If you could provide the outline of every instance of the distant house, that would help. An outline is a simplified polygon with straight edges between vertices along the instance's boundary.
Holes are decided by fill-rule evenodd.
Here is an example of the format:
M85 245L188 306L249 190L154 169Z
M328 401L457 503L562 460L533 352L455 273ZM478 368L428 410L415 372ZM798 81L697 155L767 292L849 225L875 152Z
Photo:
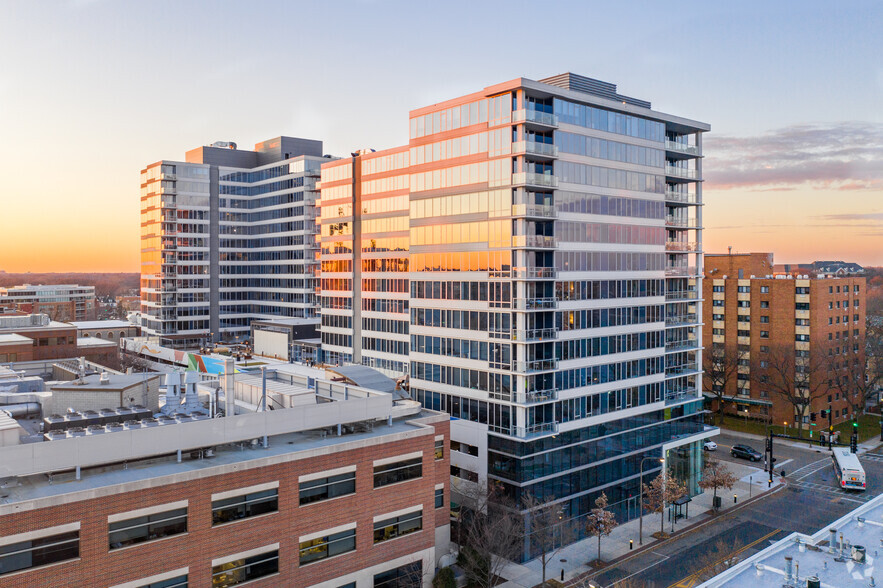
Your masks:
M835 276L843 276L860 275L864 273L864 268L860 265L856 263L840 261L816 261L812 263L813 271L819 274L827 274Z

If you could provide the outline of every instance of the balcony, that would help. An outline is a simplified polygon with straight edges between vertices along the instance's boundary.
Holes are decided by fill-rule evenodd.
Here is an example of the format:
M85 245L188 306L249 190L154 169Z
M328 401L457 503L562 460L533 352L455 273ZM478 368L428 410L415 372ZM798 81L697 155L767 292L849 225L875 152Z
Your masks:
M682 168L666 164L665 168L665 172L667 176L691 180L699 180L699 174L697 169Z
M683 300L694 300L698 299L698 290L683 290L681 291L674 291L666 292L665 297L667 302Z
M557 308L558 302L556 298L516 298L514 301L514 307L518 310L534 311L551 310Z
M689 351L698 349L698 344L696 340L687 339L687 340L670 341L665 343L665 349L666 353L671 353Z
M558 155L558 148L555 144L542 143L531 141L517 141L512 144L512 154L523 154L546 158L556 158Z
M527 186L543 188L558 188L558 178L550 174L543 174L531 172L520 172L512 174L512 186Z
M512 113L512 123L524 123L553 128L558 128L558 118L553 114L527 109L517 110Z
M554 328L542 328L540 329L517 330L513 332L512 339L513 341L526 342L534 341L553 340L557 338L557 330Z
M698 196L694 193L685 193L669 189L665 191L665 200L667 204L699 205Z
M671 252L696 252L700 251L699 243L695 242L666 241L665 250Z
M529 404L541 402L554 401L558 399L558 393L557 389L549 389L547 390L530 390L526 392L516 392L515 391L513 401L519 404Z
M669 228L696 229L700 228L699 224L697 219L681 218L673 216L667 216L665 219L665 226Z
M696 363L689 363L676 366L666 367L665 370L665 379L671 378L695 375L699 373L700 371Z
M552 236L536 235L514 235L512 238L512 247L517 248L544 249L554 249L558 246L557 238Z
M520 361L515 362L515 371L523 373L546 372L558 369L558 359L538 359L540 360Z
M664 141L666 150L688 155L696 156L696 157L700 156L700 152L698 146L688 144L669 140Z
M524 439L555 435L558 431L558 423L543 423L533 425L526 427L518 427L514 426L506 427L502 427L493 425L489 426L489 431L498 434L520 439Z
M511 270L511 277L515 279L526 280L531 280L535 279L540 280L549 280L557 278L557 271L555 268L547 267L516 267Z
M666 326L683 326L692 325L698 323L699 319L697 314L686 314L682 315L666 317L665 322Z
M698 277L698 268L695 266L670 266L665 268L665 275L669 277Z
M176 197L171 195L161 197L161 208L176 208Z
M681 402L688 399L697 397L698 392L696 386L681 386L671 389L667 389L665 392L665 400L666 404Z
M533 218L540 219L552 219L557 218L557 209L553 206L530 204L517 204L512 206L512 216L515 217Z

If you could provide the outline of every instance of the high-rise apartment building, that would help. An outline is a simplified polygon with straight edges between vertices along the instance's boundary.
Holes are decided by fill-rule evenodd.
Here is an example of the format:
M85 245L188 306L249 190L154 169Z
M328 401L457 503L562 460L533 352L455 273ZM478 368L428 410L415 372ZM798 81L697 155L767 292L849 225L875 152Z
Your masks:
M833 424L848 420L863 401L860 394L865 370L865 305L866 277L834 277L823 274L776 274L772 253L706 255L704 289L705 393L713 410L717 410L721 401L727 413L777 424L802 422L804 427L811 428L812 415L816 414L817 430L824 429L828 419L818 419L820 411L831 408Z
M411 112L409 146L377 152L367 150L321 167L321 279L322 345L326 360L367 364L408 379L411 393L422 405L452 414L452 474L462 482L495 482L516 502L530 495L560 505L562 519L579 533L595 498L605 491L620 521L638 516L639 472L650 478L659 472L658 457L696 493L702 439L717 432L703 425L701 411L701 137L709 125L651 110L650 103L617 94L616 86L569 73L539 81L521 78Z
M159 338L162 344L177 348L193 348L212 340L241 341L249 336L251 320L278 317L317 317L316 284L316 183L323 158L321 141L279 136L256 145L254 151L239 150L234 143L220 143L188 151L184 162L162 160L141 171L142 276L141 281L142 324L145 335Z
M4 307L34 314L47 314L52 320L61 321L83 321L96 319L97 305L95 290L95 286L63 285L34 285L26 284L19 286L0 288L0 308Z

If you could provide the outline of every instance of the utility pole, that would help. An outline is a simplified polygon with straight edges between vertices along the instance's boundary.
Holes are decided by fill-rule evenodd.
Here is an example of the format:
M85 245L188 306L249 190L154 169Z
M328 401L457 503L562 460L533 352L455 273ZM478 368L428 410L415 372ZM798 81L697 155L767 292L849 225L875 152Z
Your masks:
M768 487L771 487L773 481L774 469L774 465L775 459L773 453L773 438L774 434L771 429L766 444L766 451L768 455L767 463L768 465Z
M827 410L827 414L829 427L828 432L828 441L829 451L833 453L833 434L832 413L831 404L829 404L829 408Z

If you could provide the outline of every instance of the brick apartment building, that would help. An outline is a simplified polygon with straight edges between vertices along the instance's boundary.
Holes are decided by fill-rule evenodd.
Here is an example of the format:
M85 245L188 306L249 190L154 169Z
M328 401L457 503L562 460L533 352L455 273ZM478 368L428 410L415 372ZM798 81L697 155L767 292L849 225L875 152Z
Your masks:
M64 285L34 285L26 284L5 288L0 288L0 307L32 314L47 314L53 321L78 321L95 320L97 316L98 305L94 286Z
M394 402L390 394L329 383L326 392L305 392L302 407L285 409L78 437L0 448L0 478L9 481L0 500L0 584L5 587L134 586L232 586L248 582L251 586L356 587L428 586L438 558L446 552L449 538L449 416L420 408L412 401ZM259 440L266 433L267 448Z
M774 274L773 253L706 255L703 287L704 370L704 393L713 410L717 410L722 390L726 412L776 424L802 422L809 426L813 415L830 407L835 424L851 418L854 405L859 402L853 380L861 374L865 364L865 303L866 281L863 277L839 277ZM789 390L792 398L799 399L796 389L802 390L804 401L790 401L782 390ZM819 429L823 428L822 420L817 417Z

